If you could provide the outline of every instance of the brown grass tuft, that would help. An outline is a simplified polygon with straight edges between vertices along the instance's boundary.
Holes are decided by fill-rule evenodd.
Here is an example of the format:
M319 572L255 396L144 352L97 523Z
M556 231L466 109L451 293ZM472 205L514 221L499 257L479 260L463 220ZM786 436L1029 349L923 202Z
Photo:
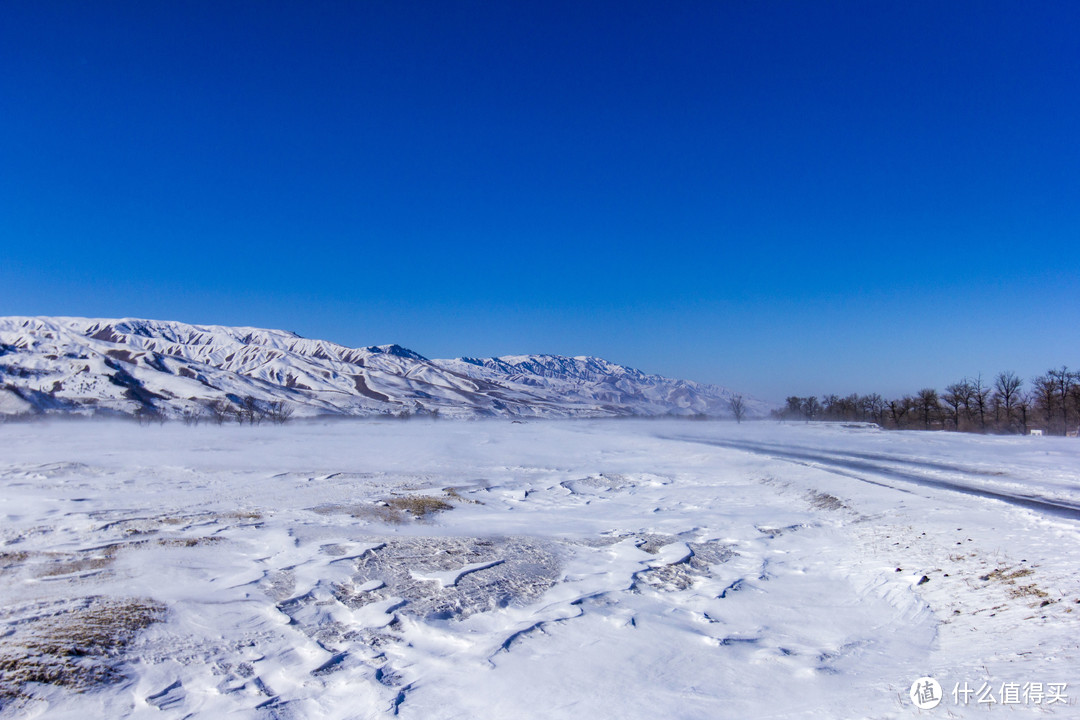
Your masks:
M389 507L409 513L419 519L435 513L454 508L451 504L439 498L431 496L405 496L396 497L385 500Z
M157 539L157 543L162 546L171 547L193 547L207 545L221 542L224 538L213 536L202 536L204 537L188 538Z
M14 625L15 632L0 643L0 706L12 699L25 696L25 686L29 683L44 683L80 692L99 684L115 682L122 679L119 656L139 631L162 619L166 606L151 599L111 599L92 597L84 599L81 605Z

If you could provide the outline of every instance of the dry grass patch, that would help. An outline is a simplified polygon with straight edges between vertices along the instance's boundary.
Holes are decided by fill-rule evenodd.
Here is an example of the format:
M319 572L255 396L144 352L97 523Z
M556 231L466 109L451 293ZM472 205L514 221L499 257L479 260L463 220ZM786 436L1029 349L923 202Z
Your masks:
M986 581L994 580L1009 584L1015 584L1016 579L1029 576L1035 573L1031 568L1022 568L1014 571L998 568L979 579Z
M407 496L390 498L383 501L391 508L408 513L419 519L441 511L452 509L451 504L437 497L419 495L417 496Z
M826 510L843 510L849 508L842 500L828 493L811 490L806 493L806 498L812 508Z
M157 541L158 545L169 547L193 547L207 545L221 542L223 538L212 536L204 536L206 537L186 538L160 539Z
M43 566L34 573L36 577L56 577L64 575L100 570L106 568L115 561L115 552L112 548L95 555L73 556L60 556L66 559L58 559Z
M358 519L389 524L401 524L407 522L409 518L422 519L441 511L452 509L453 505L438 497L422 495L392 496L374 503L330 504L311 508L312 511L322 515L347 514Z
M42 683L80 692L97 685L116 682L124 678L119 669L121 653L141 630L162 619L166 606L151 599L111 599L91 596L51 614L26 620L10 626L14 632L0 641L0 707L16 698L28 696L28 683Z
M1047 592L1038 587L1035 583L1021 585L1017 584L1017 579L1028 577L1035 573L1031 568L1021 568L1013 571L1007 568L998 568L979 578L984 581L996 581L1008 586L1006 591L1010 599L1018 599L1032 597L1041 599L1049 596Z
M1008 588L1008 594L1010 598L1017 599L1026 597L1047 598L1048 594L1033 583L1028 585L1021 585L1014 587Z
M483 505L481 501L464 497L460 494L456 488L448 487L443 489L444 494L450 499L461 503Z

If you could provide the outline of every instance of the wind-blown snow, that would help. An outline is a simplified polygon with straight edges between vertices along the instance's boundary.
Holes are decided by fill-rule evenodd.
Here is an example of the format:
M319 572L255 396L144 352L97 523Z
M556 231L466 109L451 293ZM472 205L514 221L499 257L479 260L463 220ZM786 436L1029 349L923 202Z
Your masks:
M0 317L0 416L44 412L177 416L205 411L210 402L240 403L251 397L264 408L276 401L300 416L331 414L358 415L439 415L453 417L590 417L626 415L729 415L732 392L725 388L651 375L596 358L541 355L486 359L431 360L396 344L352 349L325 341L307 339L285 331L240 327L206 326L154 320ZM747 397L748 415L764 415L768 407Z
M895 718L915 716L907 689L918 676L934 676L949 694L955 683L1069 683L1067 703L1016 708L1021 715L1075 717L1080 637L1080 445L1065 438L1001 438L935 433L887 433L852 427L655 421L404 423L355 420L254 427L65 422L0 425L0 669L0 717L405 718ZM940 716L984 717L984 705L955 705L948 696Z

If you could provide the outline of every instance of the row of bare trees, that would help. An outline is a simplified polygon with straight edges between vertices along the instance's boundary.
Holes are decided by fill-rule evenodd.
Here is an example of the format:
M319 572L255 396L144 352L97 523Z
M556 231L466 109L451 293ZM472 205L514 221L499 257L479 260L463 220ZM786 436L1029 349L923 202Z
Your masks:
M788 396L785 407L774 412L774 416L783 419L872 422L891 428L1027 434L1033 428L1050 434L1076 435L1080 429L1080 374L1063 366L1032 379L1027 385L1014 371L999 372L991 382L979 375L950 384L940 393L935 388L924 388L915 394L887 400L878 394L812 397Z
M293 414L293 408L283 400L269 401L261 401L252 396L225 399L216 399L197 407L187 408L182 417L185 424L197 425L204 421L220 425L230 422L253 425L269 422L283 424L289 421Z

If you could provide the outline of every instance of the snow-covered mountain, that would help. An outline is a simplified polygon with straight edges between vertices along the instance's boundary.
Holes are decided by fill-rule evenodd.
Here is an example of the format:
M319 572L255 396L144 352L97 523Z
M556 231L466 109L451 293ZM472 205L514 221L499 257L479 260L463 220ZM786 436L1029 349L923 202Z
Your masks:
M179 322L132 319L113 320L60 317L0 317L0 415L58 413L182 416L249 409L262 414L325 415L438 415L454 417L572 417L690 415L729 416L732 391L721 387L651 375L597 358L534 355L481 359L432 360L397 345L350 348L280 330L184 324ZM748 416L763 415L769 407L748 397Z

